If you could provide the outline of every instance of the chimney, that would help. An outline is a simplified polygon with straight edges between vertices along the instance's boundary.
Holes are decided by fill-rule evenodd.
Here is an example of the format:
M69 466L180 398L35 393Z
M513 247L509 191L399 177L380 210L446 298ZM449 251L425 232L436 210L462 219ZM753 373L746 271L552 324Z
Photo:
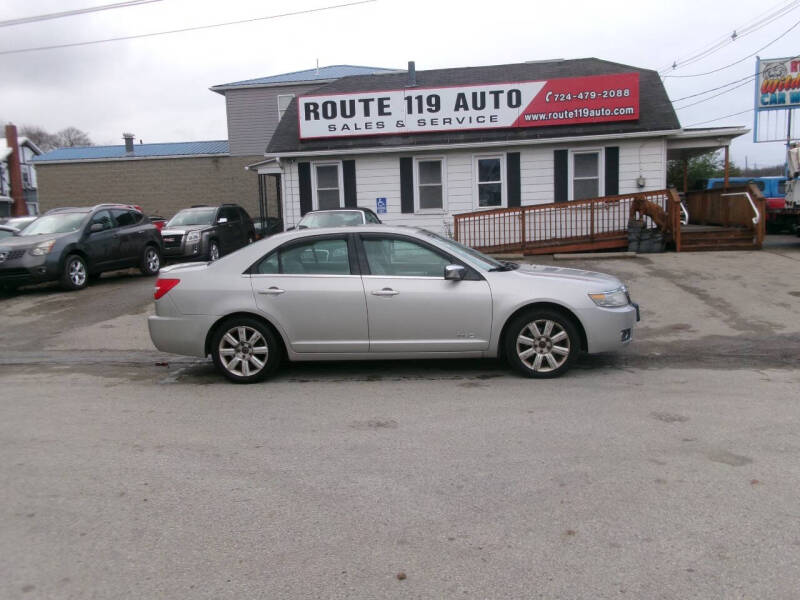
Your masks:
M8 167L11 192L11 197L14 199L13 210L13 216L25 216L28 214L27 207L25 203L21 167L21 159L16 126L10 123L5 126L5 132L6 144L11 150L8 160Z
M134 152L134 134L130 133L123 133L123 138L125 142L125 149L126 155L132 155Z
M407 87L415 87L417 84L416 80L415 61L408 61L408 82Z

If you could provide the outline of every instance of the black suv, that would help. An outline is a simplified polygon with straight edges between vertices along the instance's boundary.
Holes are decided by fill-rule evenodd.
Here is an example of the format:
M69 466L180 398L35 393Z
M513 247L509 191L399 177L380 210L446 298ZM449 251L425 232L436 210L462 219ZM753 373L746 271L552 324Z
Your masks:
M161 232L164 243L164 258L171 260L207 260L211 262L256 240L254 225L250 217L243 208L235 204L223 204L217 207L209 206L197 206L179 211L163 228Z
M157 275L161 265L161 237L156 227L139 211L128 205L102 204L92 207L54 209L35 220L17 235L0 241L0 285L12 288L25 284L59 280L64 288L74 290L86 287L89 278L99 276L101 272L138 266L144 275Z

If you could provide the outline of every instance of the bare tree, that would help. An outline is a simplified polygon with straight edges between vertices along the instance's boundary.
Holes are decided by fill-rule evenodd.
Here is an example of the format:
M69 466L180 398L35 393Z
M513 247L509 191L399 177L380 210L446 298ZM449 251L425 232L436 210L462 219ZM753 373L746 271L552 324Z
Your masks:
M40 127L34 126L24 126L19 129L21 135L26 137L32 141L38 147L45 152L61 147L89 146L94 145L87 133L74 127L67 127L56 133L52 134Z
M68 127L58 132L56 135L59 139L60 147L92 146L93 144L87 133L74 127Z
M39 127L33 126L22 126L19 131L20 135L26 137L30 140L40 149L44 152L47 152L60 146L60 141L57 135L51 134Z

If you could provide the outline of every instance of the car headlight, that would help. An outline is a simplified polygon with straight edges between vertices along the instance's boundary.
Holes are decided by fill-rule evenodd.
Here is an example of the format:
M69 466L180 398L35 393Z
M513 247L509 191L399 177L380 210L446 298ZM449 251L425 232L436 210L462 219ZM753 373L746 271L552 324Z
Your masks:
M629 300L625 286L606 292L587 294L597 306L608 308L622 307L629 304Z
M40 256L48 254L52 249L56 241L57 240L48 240L37 244L34 248L30 250L30 254L36 256Z
M191 231L187 234L186 241L187 242L191 243L195 242L198 242L200 239L200 232L198 231Z

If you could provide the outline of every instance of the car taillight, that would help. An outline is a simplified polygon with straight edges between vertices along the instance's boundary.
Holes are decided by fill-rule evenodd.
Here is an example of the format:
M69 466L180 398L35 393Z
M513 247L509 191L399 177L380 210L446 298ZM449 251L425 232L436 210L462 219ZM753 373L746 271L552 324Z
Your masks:
M173 288L180 283L180 279L170 278L158 278L155 284L154 297L155 301L159 299L165 295Z

